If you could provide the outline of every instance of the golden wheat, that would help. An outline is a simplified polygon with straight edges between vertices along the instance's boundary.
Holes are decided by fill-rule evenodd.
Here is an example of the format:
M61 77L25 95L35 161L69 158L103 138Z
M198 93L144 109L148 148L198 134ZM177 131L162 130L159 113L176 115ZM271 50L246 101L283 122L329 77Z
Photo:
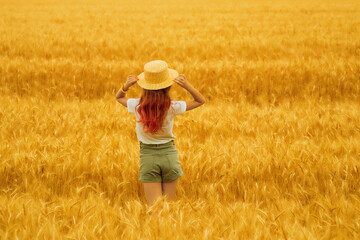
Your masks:
M0 239L303 239L360 239L360 103L360 4L356 1L254 1L217 0L181 1L66 1L8 1L0 0L0 173ZM180 178L176 200L172 202L162 196L150 209L146 204L142 183L138 181L139 157L139 143L136 137L134 117L115 100L115 94L128 75L142 72L144 63L154 59L163 59L173 68L184 74L207 99L207 104L174 119L174 132L184 175ZM191 96L175 84L170 91L173 99L187 101ZM142 90L136 85L128 92L128 97L138 97Z

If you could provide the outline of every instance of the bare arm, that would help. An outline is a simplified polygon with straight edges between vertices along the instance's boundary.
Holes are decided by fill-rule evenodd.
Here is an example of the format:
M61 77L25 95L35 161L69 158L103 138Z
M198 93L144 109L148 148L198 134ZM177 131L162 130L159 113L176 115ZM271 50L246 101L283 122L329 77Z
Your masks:
M127 107L127 102L128 98L126 97L126 93L122 92L120 87L116 95L116 100L124 106ZM126 91L134 84L138 81L138 79L137 77L133 75L129 75L127 78L127 80L123 86L123 90Z
M175 78L174 81L190 93L194 99L191 101L186 101L186 111L196 108L204 104L205 102L205 98L198 90L194 88L192 84L188 82L184 74L180 74L180 76Z

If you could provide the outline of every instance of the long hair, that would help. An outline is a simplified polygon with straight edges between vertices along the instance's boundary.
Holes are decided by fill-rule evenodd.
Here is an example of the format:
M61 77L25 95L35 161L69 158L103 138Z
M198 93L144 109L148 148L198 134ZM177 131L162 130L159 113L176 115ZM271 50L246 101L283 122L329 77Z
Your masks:
M167 112L171 105L171 99L169 95L169 91L171 86L163 89L155 90L150 90L144 89L138 105L137 111L140 116L140 120L136 122L142 122L143 126L144 132L154 134L162 128L162 123L166 116Z

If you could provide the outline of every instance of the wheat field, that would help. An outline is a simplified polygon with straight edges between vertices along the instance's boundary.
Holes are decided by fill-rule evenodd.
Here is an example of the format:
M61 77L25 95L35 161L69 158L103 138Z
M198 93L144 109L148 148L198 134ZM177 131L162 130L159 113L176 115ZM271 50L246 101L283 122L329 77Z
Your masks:
M68 0L0 0L0 239L360 239L360 2L356 0L254 1L221 0L145 1L106 0L102 1ZM147 206L142 184L139 180L139 145L135 130L135 117L116 101L115 95L128 76L141 74L145 62L161 58L188 79L208 100L203 106L176 117L174 124L175 141L184 175L180 178L175 202L162 197L151 207ZM173 100L191 100L191 95L174 84L170 92ZM139 97L142 89L134 84L126 97Z

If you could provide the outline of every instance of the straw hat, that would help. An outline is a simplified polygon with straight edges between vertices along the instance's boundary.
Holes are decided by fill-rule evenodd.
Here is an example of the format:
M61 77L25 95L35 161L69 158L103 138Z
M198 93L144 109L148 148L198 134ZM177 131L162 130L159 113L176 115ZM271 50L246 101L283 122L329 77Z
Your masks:
M166 62L161 60L154 60L149 62L144 65L144 72L138 75L139 80L137 82L140 86L141 87L145 89L152 90L162 89L168 87L174 83L173 80L175 77L179 76L179 74L176 70L168 68L168 66Z

